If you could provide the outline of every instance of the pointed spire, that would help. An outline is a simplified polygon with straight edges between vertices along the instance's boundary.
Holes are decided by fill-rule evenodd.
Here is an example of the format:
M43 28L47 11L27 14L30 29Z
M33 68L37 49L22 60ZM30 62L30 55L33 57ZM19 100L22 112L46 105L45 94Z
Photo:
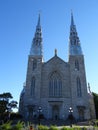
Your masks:
M89 82L88 84L88 92L92 97L93 95L92 91L91 93L91 88Z
M32 47L31 45L30 55L37 56L42 56L43 52L42 51L42 32L40 22L40 13L38 17L38 22L36 28L35 35L32 41Z
M88 92L91 93L92 93L90 88L90 84L88 82Z
M39 12L38 22L37 27L41 27L40 22L40 14Z
M74 20L72 10L71 13L71 20L70 31L69 44L69 55L82 55L82 51L79 38L78 35L75 24L74 25Z
M71 26L75 25L74 24L73 13L71 9Z

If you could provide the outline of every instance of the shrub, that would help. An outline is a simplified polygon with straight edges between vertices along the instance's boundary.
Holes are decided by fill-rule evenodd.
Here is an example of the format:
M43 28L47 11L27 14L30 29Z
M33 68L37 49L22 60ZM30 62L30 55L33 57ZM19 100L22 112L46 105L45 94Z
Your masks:
M67 130L74 130L74 128L67 128Z
M73 130L87 130L87 128L86 127L82 127L82 128L78 126L76 126L76 128L75 126Z
M23 128L24 124L24 123L19 121L16 125L12 127L12 130L21 130Z
M5 123L0 126L0 130L12 130L11 123L12 122L8 122L6 123Z
M67 130L67 128L66 127L62 127L61 130Z
M49 128L48 127L43 125L39 125L38 128L38 130L48 130Z
M78 126L76 126L75 125L74 130L81 130L83 129Z
M55 126L50 126L49 130L57 130L59 129Z
M75 129L72 127L73 128L67 127L62 127L61 130L77 130L79 130L75 128Z
M84 130L87 130L87 128L85 127L81 128Z

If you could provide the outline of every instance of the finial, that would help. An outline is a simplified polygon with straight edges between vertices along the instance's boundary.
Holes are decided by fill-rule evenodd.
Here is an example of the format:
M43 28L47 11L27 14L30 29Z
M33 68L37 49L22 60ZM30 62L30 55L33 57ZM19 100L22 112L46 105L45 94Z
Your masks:
M71 25L74 25L73 14L72 8L71 10Z
M40 12L42 11L39 11L38 22L37 26L40 27Z
M88 89L89 93L91 93L90 86L89 82L88 84Z
M57 56L57 49L55 49L55 56Z

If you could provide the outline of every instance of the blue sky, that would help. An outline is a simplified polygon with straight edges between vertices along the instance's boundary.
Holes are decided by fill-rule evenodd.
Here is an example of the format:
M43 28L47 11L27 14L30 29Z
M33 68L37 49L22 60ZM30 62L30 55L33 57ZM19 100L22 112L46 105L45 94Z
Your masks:
M41 15L41 21L43 38L44 56L45 61L49 60L50 58L54 56L54 49L56 48L58 51L58 56L67 62L68 60L68 42L70 27L71 8L73 10L74 18L74 19L81 44L85 59L85 65L87 80L90 83L92 91L98 93L98 0L0 0L0 93L7 92L11 92L14 98L14 100L19 100L20 93L23 87L23 82L25 81L26 77L28 58L32 40L34 35L37 22L38 18L38 14L40 11Z

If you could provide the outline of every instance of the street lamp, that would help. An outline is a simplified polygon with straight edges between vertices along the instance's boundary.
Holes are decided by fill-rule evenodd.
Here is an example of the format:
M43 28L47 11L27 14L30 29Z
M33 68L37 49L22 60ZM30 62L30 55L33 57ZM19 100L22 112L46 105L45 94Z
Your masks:
M42 112L42 108L40 106L38 109L39 117L38 115L39 122L39 126L40 124L40 115L41 117L40 113Z
M72 116L73 110L71 106L69 109L69 114L70 112L69 116L70 122L70 127L72 127L72 126L73 114Z

